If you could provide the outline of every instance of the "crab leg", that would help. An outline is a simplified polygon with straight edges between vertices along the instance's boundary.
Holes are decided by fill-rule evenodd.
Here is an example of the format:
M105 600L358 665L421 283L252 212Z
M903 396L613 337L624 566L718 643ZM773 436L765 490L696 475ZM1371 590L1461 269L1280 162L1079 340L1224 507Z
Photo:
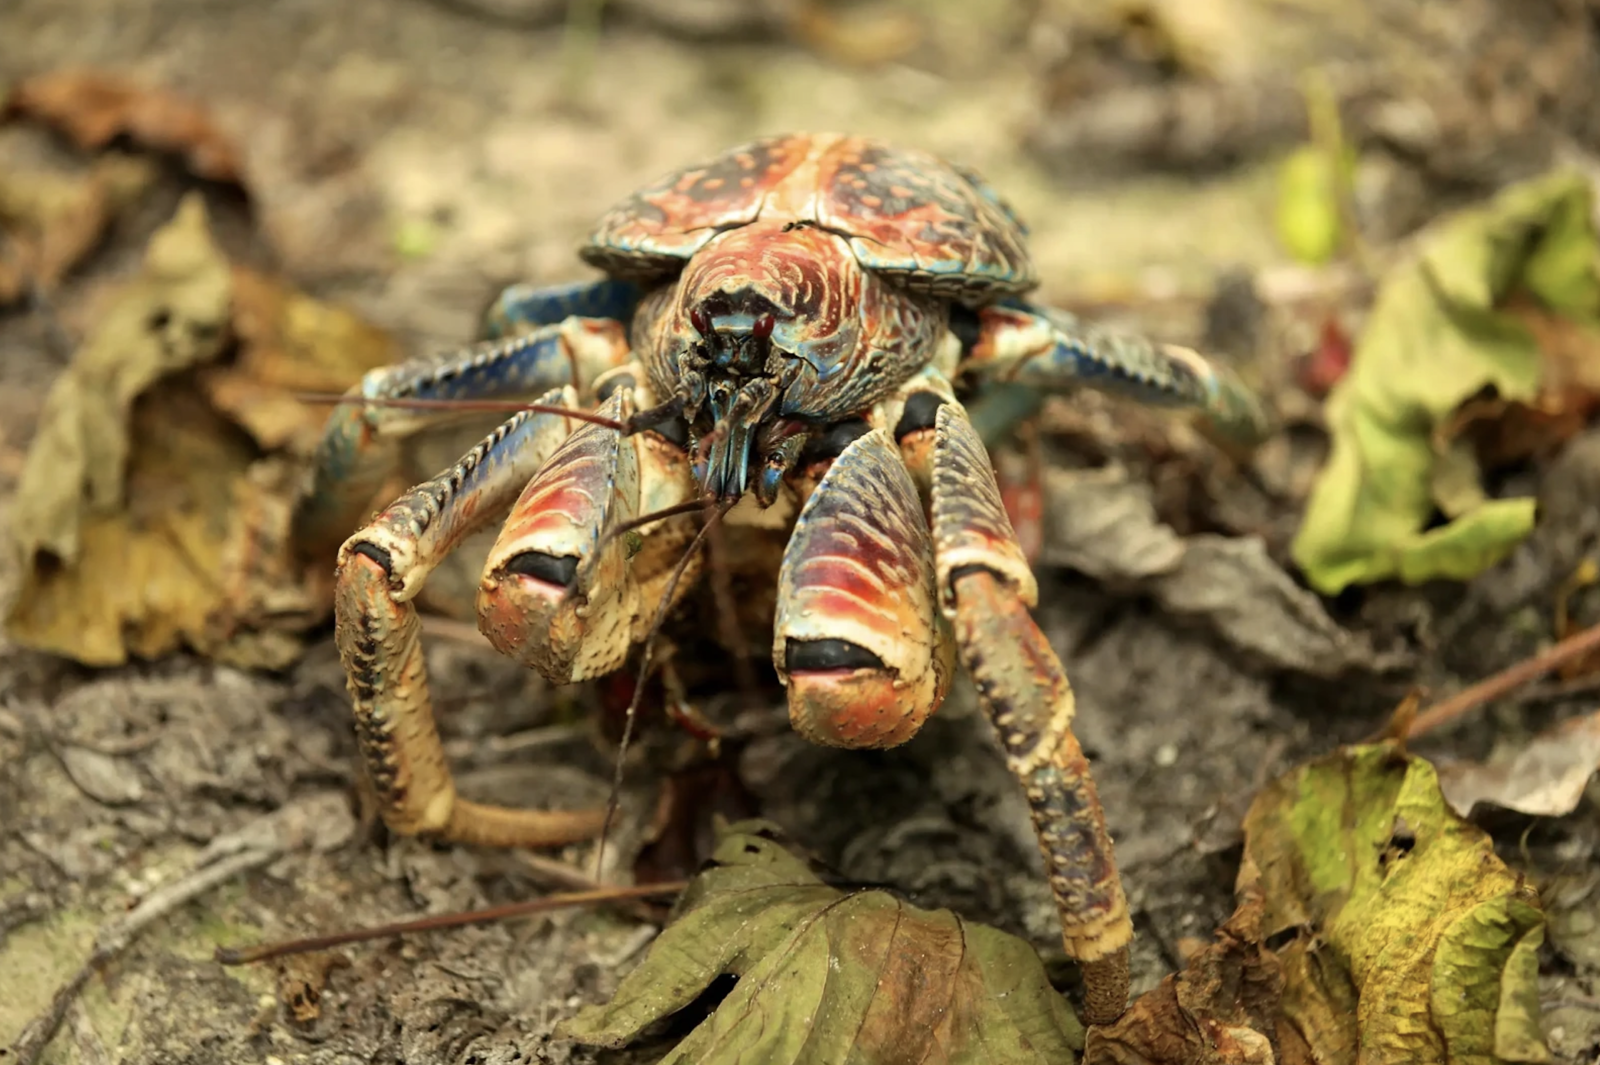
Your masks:
M627 361L629 351L623 325L608 319L570 318L509 340L484 342L442 357L417 360L369 371L332 413L315 456L311 489L300 502L294 525L295 540L310 556L339 541L369 513L372 499L397 470L399 442L422 429L464 416L458 411L369 405L360 400L463 400L529 397L570 383L582 394L598 375Z
M1267 432L1266 416L1253 394L1226 368L1188 348L1105 331L1061 310L1046 307L1005 305L978 310L978 336L961 368L991 380L1007 382L1047 391L1062 391L1083 386L1126 394L1146 404L1197 409L1226 440L1246 448L1259 442Z
M877 428L851 441L837 457L802 510L785 551L780 573L773 651L774 665L787 689L791 721L797 731L815 743L843 747L891 747L909 740L944 699L955 663L949 633L935 609L932 542L913 478L888 432Z
M521 488L568 436L569 420L558 415L521 412L510 418L448 471L405 494L344 544L339 553L335 598L336 639L352 698L360 749L387 825L401 835L427 834L455 841L507 846L547 846L585 838L599 831L605 811L529 811L482 805L457 798L433 718L417 612L411 601L434 566L466 537L504 513ZM544 394L541 403L567 406L577 402L571 386Z
M610 319L625 323L630 320L640 295L638 286L630 282L607 278L547 286L514 285L507 287L497 296L484 315L484 336L497 339L524 332L534 327L557 324L570 317Z
M986 450L958 405L944 403L937 411L931 510L940 608L953 625L959 654L998 732L1009 766L1025 789L1059 915L1066 952L1083 966L1087 1021L1105 1023L1124 1012L1129 987L1128 950L1132 927L1104 818L1086 758L1071 730L1075 701L1061 663L1028 611L1037 603L1037 585L1007 518Z

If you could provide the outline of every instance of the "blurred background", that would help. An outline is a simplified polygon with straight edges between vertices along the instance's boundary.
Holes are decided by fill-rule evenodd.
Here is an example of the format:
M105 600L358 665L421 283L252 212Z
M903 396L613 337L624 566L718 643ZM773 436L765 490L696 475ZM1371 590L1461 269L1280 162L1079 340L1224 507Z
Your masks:
M1454 692L1600 620L1599 334L1538 331L1539 350L1564 373L1559 401L1474 413L1466 487L1434 476L1411 535L1498 501L1538 498L1541 516L1410 581L1328 579L1293 548L1331 441L1325 399L1349 369L1381 288L1455 212L1501 203L1463 244L1438 247L1495 298L1552 276L1523 266L1546 233L1575 233L1568 262L1594 253L1591 186L1600 174L1600 0L0 0L0 523L23 548L0 557L0 895L0 1047L49 1004L104 920L173 878L199 848L285 810L322 818L322 835L261 859L253 879L180 913L130 952L111 991L96 984L44 1061L372 1060L382 1053L419 1061L593 1060L549 1034L562 1010L607 995L645 942L623 917L580 915L398 943L355 956L355 973L215 967L212 947L520 897L563 883L551 864L387 840L360 805L344 680L327 634L327 558L292 560L283 545L291 489L327 414L289 393L345 388L364 368L465 343L500 286L588 277L572 251L603 209L661 174L763 133L829 129L882 136L977 168L1029 225L1043 300L1097 320L1214 352L1263 392L1282 429L1251 462L1235 466L1188 426L1091 395L1057 402L995 457L1041 554L1041 621L1066 662L1137 918L1136 991L1180 967L1232 910L1244 808L1271 775L1381 729L1410 694ZM712 768L680 758L681 738L645 742L617 849L638 877L682 874L704 855L710 812L764 812L846 872L1022 934L1065 974L1028 821L968 690L959 690L921 739L886 755L817 751L780 732L783 716L721 706L750 739ZM1495 787L1472 773L1572 721L1586 721L1570 804L1506 801L1488 822L1501 852L1544 889L1553 921L1539 977L1552 1060L1593 1062L1600 1049L1600 865L1591 773L1600 756L1597 655L1428 738L1423 749L1470 780L1452 801L1463 816ZM476 560L437 577L429 661L450 753L472 793L515 803L599 801L607 791L616 694L554 692L459 628ZM455 436L412 460L420 479L462 450ZM1592 277L1562 313L1600 324ZM1431 346L1412 342L1393 363L1429 375ZM1497 195L1563 173L1520 207ZM1540 764L1512 782L1528 793L1557 771ZM1432 410L1444 424L1475 385ZM1383 524L1357 509L1348 538Z

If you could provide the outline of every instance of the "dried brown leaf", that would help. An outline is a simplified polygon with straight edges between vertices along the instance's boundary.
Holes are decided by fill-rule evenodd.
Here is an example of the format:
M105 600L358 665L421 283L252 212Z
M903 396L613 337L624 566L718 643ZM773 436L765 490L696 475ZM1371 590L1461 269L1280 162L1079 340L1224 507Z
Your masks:
M1560 817L1576 809L1596 771L1600 769L1600 710L1562 723L1541 734L1508 759L1483 763L1461 762L1438 766L1439 783L1447 802L1458 813L1466 817L1477 804L1485 802L1530 815Z
M68 69L25 79L14 86L0 115L33 119L57 127L83 149L101 149L121 135L140 145L180 155L194 174L211 180L242 184L242 161L230 138L219 129L207 108L171 90L149 87L126 78L85 69Z
M1115 1024L1089 1028L1083 1065L1265 1065L1298 1060L1281 1054L1277 1046L1277 1022L1284 983L1279 961L1262 943L1262 899L1256 894L1247 892L1236 911L1217 932L1214 942L1196 953L1182 973L1167 976L1156 989L1140 997Z
M319 440L330 410L325 404L308 404L295 399L293 392L342 392L369 370L397 361L402 353L392 337L345 308L315 300L270 277L244 267L233 268L233 327L240 349L227 366L208 367L201 376L202 385L214 405L234 419L264 448L309 458Z
M291 511L304 461L327 410L309 410L286 396L289 388L345 389L369 366L392 357L394 349L384 336L351 315L290 292L277 283L231 267L211 239L202 202L191 196L151 242L143 271L118 290L49 396L20 479L12 526L23 563L23 583L7 617L7 633L25 645L100 665L160 656L184 646L241 665L282 666L299 654L301 633L327 612L323 588L309 584L289 541Z
M154 174L148 163L127 157L113 156L98 160L89 173L72 175L44 172L0 171L0 233L4 233L4 253L0 257L0 306L16 301L33 288L47 294L96 246L114 214L146 187Z

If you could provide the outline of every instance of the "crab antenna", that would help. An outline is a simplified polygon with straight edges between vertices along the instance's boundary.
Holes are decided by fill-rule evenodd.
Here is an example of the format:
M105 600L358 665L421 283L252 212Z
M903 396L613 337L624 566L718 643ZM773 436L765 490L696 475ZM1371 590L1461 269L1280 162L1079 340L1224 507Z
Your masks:
M355 405L421 410L447 410L451 411L555 414L598 425L629 436L634 430L629 425L588 411L559 406L524 402L515 400L480 400L407 398L403 397L373 397L336 393L295 392L290 396L297 401L310 404Z
M720 503L697 503L702 508L713 511L686 548L667 581L662 598L644 642L634 688L626 713L624 729L615 763L612 785L597 845L593 878L598 882L602 876L604 851L610 825L618 808L626 755L631 739L638 709L645 686L654 646L674 598L676 589L700 545L710 531L737 501L733 500Z

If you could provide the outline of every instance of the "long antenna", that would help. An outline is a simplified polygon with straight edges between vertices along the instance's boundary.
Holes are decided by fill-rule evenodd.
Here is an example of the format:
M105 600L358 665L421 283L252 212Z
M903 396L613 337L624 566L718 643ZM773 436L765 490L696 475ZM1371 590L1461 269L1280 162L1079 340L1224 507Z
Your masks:
M644 643L633 692L627 709L624 727L615 764L612 786L596 850L594 880L602 879L603 859L609 828L619 806L626 754L633 734L638 708L642 698L655 643L674 599L676 589L701 543L736 501L728 501L721 504L699 504L705 509L716 508L691 541L671 573Z

